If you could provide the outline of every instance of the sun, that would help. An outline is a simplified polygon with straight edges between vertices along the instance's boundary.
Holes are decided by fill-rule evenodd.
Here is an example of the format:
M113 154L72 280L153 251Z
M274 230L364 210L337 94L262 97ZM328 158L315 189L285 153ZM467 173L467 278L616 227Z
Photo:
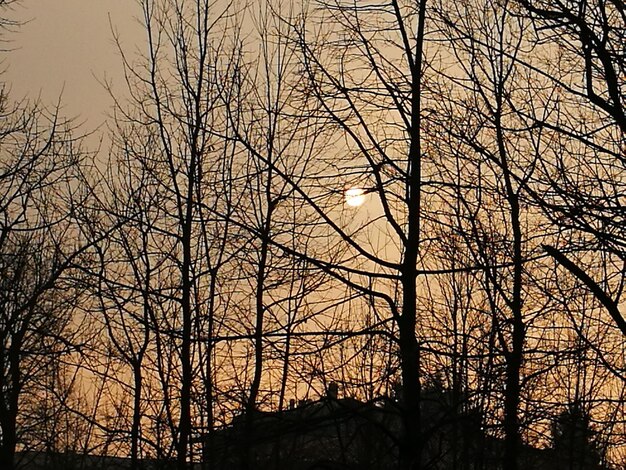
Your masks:
M345 202L348 206L355 207L361 206L365 202L366 198L366 193L364 189L360 188L350 188L345 191Z

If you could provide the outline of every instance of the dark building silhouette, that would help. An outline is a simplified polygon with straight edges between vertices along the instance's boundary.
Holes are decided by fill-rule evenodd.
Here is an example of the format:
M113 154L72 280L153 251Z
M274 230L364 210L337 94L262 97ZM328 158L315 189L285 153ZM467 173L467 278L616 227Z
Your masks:
M340 398L336 385L330 385L326 396L315 402L305 402L280 412L255 412L254 417L238 416L228 427L213 433L205 438L205 470L245 469L266 470L319 470L324 469L377 470L398 468L398 444L401 432L401 403L394 399L384 397L372 402L362 402L353 398ZM482 432L480 413L467 407L467 400L454 399L451 391L435 387L425 388L422 399L422 413L424 424L423 468L435 470L502 470L503 441ZM520 468L532 470L601 470L599 452L582 450L582 439L589 439L579 433L579 422L573 426L561 415L557 420L554 444L552 448L540 449L522 445L519 454ZM578 456L572 454L571 449L578 449Z
M82 454L71 452L46 452L29 451L16 453L15 466L16 470L127 470L131 469L131 460L127 458L99 455ZM169 470L174 468L173 462L151 459L142 459L139 463L140 470Z
M364 403L352 398L337 398L337 389L331 386L326 397L316 402L305 402L279 413L257 411L252 419L243 415L235 419L230 427L214 433L206 441L205 454L209 469L247 468L296 470L303 469L387 469L397 458L395 441L397 432L396 425L397 413L391 411L384 399L371 403Z
M340 396L338 385L331 383L325 396L316 401L290 402L289 409L279 412L256 411L253 415L240 415L228 426L200 438L203 448L203 461L189 466L192 470L392 470L398 467L398 447L402 426L402 397L398 394L368 402ZM431 384L423 389L421 410L424 421L423 436L422 468L430 470L502 470L503 441L483 432L482 415L469 405L470 400L436 384ZM595 442L595 436L588 417L578 406L571 405L554 420L552 446L544 450L522 445L519 454L520 470L609 470L601 465L602 454ZM18 468L22 470L122 470L130 468L130 459L65 453L41 453L30 452L18 454ZM175 467L172 461L142 460L139 467L144 470L169 470Z

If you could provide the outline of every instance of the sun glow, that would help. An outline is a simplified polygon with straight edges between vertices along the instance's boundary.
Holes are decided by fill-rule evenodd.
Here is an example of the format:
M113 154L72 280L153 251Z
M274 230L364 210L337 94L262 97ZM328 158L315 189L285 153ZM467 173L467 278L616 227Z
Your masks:
M366 198L366 194L364 189L358 188L350 188L345 191L345 202L348 206L355 207L361 206L365 202Z

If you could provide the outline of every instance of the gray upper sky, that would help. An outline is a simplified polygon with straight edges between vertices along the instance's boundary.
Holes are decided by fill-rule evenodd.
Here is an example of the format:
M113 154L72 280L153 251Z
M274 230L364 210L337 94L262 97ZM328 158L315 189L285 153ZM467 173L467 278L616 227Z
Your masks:
M5 71L3 81L11 86L13 100L24 97L35 98L40 97L44 104L54 104L61 97L64 115L86 121L87 128L93 129L103 121L111 104L108 94L98 82L106 76L122 88L121 60L114 44L111 23L119 33L125 49L132 51L141 38L142 32L136 20L139 10L136 2L129 0L20 0L20 4L14 7L9 17L27 22L4 37L12 42L8 45L14 50L2 54Z

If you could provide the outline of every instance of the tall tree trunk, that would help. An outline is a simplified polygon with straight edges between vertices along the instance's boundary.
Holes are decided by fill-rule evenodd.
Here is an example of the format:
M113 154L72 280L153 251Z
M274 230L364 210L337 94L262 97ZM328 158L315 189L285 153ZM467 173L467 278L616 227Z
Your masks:
M501 117L503 90L499 90L497 98L498 104L495 119L501 170L505 181L506 196L510 207L510 221L513 234L513 283L512 296L509 307L512 316L511 348L505 353L506 367L506 384L504 408L504 420L503 424L505 435L503 466L508 470L517 470L520 441L519 416L520 395L521 391L520 380L525 334L525 327L523 319L522 284L523 265L522 248L523 241L520 218L519 196L513 185L504 136Z
M0 468L8 470L14 470L15 461L14 463L16 447L16 418L15 413L11 410L3 410L0 414L0 427L2 434L0 449Z
M133 395L133 415L131 433L131 470L137 470L139 467L139 444L141 419L142 381L141 361L139 358L133 365L134 384Z
M195 183L196 161L198 157L195 151L193 151L189 168L187 195L185 200L184 217L182 221L182 234L181 241L183 252L183 260L181 268L182 279L181 292L182 327L181 350L180 356L182 372L181 383L180 404L179 437L177 445L177 470L185 470L187 466L188 447L191 434L191 394L192 376L191 353L192 317L192 306L191 301L193 293L192 264L192 255L191 251L192 235L193 194Z
M17 441L17 414L22 377L20 366L21 352L24 333L23 329L14 335L8 351L8 364L9 372L8 377L10 381L5 397L4 403L0 404L0 430L2 431L0 449L0 468L10 470L15 469L15 456Z
M263 334L265 307L264 302L264 294L269 244L269 234L271 219L271 206L262 229L261 240L260 254L255 291L255 306L256 314L254 332L254 371L246 408L249 414L253 413L256 408L256 402L258 397L263 367Z
M417 306L417 264L420 243L421 201L421 169L422 162L421 139L421 105L423 48L426 11L426 0L422 0L420 4L414 57L411 61L412 89L411 106L411 126L409 130L410 142L407 172L408 176L406 197L407 203L407 234L402 263L401 280L403 292L401 316L399 320L399 342L403 384L404 416L404 436L400 450L400 467L407 470L421 468L421 451L424 446L421 433L422 429L420 406L421 398L420 371L420 350L416 332ZM401 17L396 3L397 18Z
M260 235L261 242L255 290L255 305L254 350L254 368L253 377L246 405L246 412L245 447L243 455L242 468L251 468L250 452L254 435L254 421L263 368L263 338L265 307L264 301L265 285L267 274L268 252L269 248L272 214L275 203L272 199L271 194L272 171L270 166L268 170L268 178L265 190L266 201L268 205Z
M213 457L213 451L214 411L213 412L214 399L213 362L212 364L213 352L213 339L215 323L215 297L217 294L217 269L213 269L210 274L209 297L208 319L205 366L205 383L206 411L207 415L206 420L205 439L203 451L203 468L208 469Z

